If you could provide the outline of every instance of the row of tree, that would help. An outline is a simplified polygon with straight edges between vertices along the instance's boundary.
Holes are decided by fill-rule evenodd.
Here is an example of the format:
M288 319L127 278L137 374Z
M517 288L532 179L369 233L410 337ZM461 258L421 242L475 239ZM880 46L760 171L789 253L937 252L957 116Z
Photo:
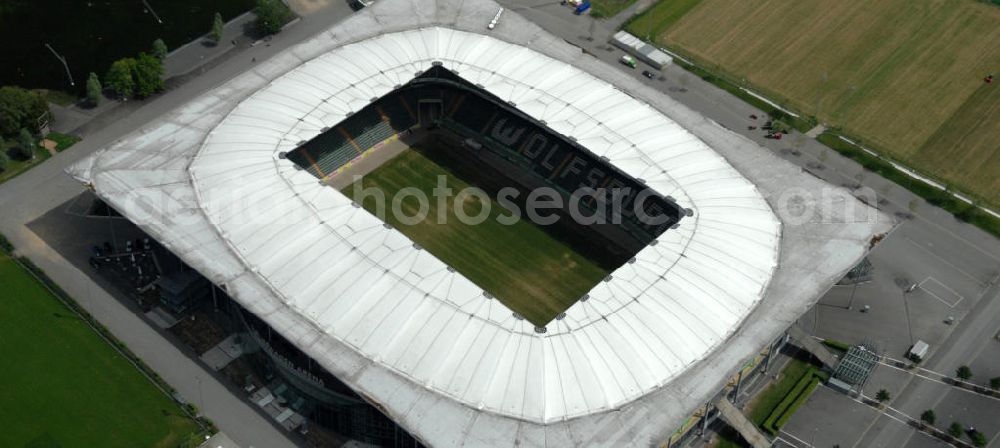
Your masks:
M99 104L103 97L104 88L109 89L121 98L145 98L163 89L165 84L162 76L164 72L162 61L167 57L168 48L162 39L156 39L153 43L150 53L141 52L136 58L123 58L113 62L104 78L104 84L94 72L90 73L87 82L87 95L89 103L95 106ZM279 32L282 26L292 18L292 12L279 0L257 0L254 12L257 17L256 26L261 34L271 34ZM209 37L216 45L222 40L224 29L224 22L220 13L215 12Z
M87 100L93 106L98 105L103 98L103 92L106 87L121 98L145 98L163 89L165 84L162 76L164 72L163 61L169 51L162 39L155 39L150 53L142 52L135 58L123 58L113 62L105 76L103 86L97 73L90 72L87 82Z

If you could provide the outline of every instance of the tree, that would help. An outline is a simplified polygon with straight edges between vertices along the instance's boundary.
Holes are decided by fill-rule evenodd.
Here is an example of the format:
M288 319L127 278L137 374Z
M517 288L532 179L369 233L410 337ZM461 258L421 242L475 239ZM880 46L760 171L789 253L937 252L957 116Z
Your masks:
M24 159L33 159L35 155L35 151L34 150L37 144L31 132L24 128L19 131L18 140L17 138L19 152Z
M995 390L1000 390L1000 377L995 377L990 380L990 387Z
M210 34L210 38L214 43L218 44L221 40L223 35L224 29L224 22L222 17L220 13L216 12L213 19L213 22Z
M954 422L949 426L948 431L949 435L956 438L961 437L964 431L964 427L958 422Z
M883 389L882 389L877 392L875 397L878 402L882 403L889 400L891 398L890 394L887 390Z
M933 425L936 420L936 415L932 409L928 409L923 412L920 416L920 420L924 422L929 425Z
M135 86L135 95L139 98L145 98L164 88L164 83L162 78L163 70L162 62L154 56L144 53L140 53L138 57L131 66L131 72Z
M91 72L87 80L86 87L88 100L91 105L98 106L102 98L102 86L96 73Z
M168 53L168 48L165 43L162 39L158 38L152 42L152 48L151 52L157 59L164 60Z
M257 0L254 11L257 18L257 27L259 31L264 34L273 34L279 32L284 24L291 18L291 12L278 0Z
M123 99L133 95L135 91L135 84L132 73L136 61L131 58L124 58L118 60L113 63L105 77L105 84Z
M0 151L0 172L2 172L5 170L8 163L8 158L5 152L4 151Z
M48 104L41 95L16 86L5 86L0 88L0 136L10 138L16 137L21 128L38 129L38 118L49 113Z
M973 375L971 370L968 366L964 365L959 367L956 371L956 376L960 379L964 381L971 379Z

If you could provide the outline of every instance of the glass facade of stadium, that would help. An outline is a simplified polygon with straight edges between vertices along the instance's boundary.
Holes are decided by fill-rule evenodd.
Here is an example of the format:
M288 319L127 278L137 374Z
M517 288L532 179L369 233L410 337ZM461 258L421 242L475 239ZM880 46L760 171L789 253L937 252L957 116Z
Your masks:
M287 404L289 408L309 418L310 423L331 430L339 436L371 445L405 448L422 446L418 441L384 414L376 405L368 402L275 331L261 319L244 309L235 301L220 292L215 295L215 307L224 317L216 319L217 323L232 332L245 335L242 339L246 353L241 359L248 361L257 375L269 385L277 400ZM206 299L198 303L193 303L192 307L212 307L211 299Z

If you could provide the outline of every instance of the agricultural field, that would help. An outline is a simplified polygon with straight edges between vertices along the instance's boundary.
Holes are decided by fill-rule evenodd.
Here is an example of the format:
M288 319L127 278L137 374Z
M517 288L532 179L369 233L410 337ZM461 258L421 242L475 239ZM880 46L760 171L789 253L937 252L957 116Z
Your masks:
M0 396L0 421L4 422L0 436L0 447L67 447L76 446L109 447L178 447L196 437L199 427L170 399L162 393L132 365L10 258L0 253L0 311L0 352L5 356L0 378L5 390Z
M470 185L415 150L407 150L383 164L358 181L365 188L374 187L384 192L388 199L404 188L416 188L430 198L426 219L408 226L390 212L380 217L421 246L537 326L543 326L569 307L609 273L582 256L529 221L520 220L512 225L501 224L496 218L507 211L492 203L488 218L478 225L461 223L456 216L454 196L447 201L446 223L437 223L438 209L432 193L439 175L446 176L447 186L457 193ZM463 212L468 216L478 216L484 204L471 195L462 201ZM407 217L416 215L420 203L409 195L402 202L402 210ZM368 196L358 201L367 211L375 213L375 198ZM349 185L341 191L350 197L355 188Z
M629 23L628 29L637 35L654 37L660 44L676 50L721 75L752 88L805 115L812 115L881 151L993 205L1000 205L1000 167L996 137L1000 132L1000 107L996 107L1000 82L985 84L983 78L990 73L1000 74L1000 7L971 0L930 0L923 2L888 0L878 2L806 0L664 0Z

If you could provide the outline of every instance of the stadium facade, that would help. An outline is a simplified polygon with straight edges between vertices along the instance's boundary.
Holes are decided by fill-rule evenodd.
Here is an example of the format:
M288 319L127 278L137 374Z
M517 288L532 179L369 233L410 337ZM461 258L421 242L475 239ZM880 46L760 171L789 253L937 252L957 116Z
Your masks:
M643 446L660 443L727 384L729 378L775 339L866 254L891 225L889 219L844 191L825 183L771 153L508 11L492 31L486 28L500 6L488 0L422 1L384 0L217 87L70 168L69 173L227 293L246 311L249 328L298 388L329 403L356 393L425 444L435 446ZM416 109L409 118L383 108L368 126L348 118L365 113L437 66L505 104L525 120L516 130L485 116L476 145L517 146L524 162L544 179L566 179L567 185L586 183L589 176L646 186L662 197L661 210L674 218L666 228L631 228L641 236L632 257L556 319L540 328L522 319L463 276L323 182L325 177L410 128L446 116L454 102L420 110L420 89L409 89ZM286 355L260 336L264 331L278 334ZM319 138L327 150L310 153L310 144Z

